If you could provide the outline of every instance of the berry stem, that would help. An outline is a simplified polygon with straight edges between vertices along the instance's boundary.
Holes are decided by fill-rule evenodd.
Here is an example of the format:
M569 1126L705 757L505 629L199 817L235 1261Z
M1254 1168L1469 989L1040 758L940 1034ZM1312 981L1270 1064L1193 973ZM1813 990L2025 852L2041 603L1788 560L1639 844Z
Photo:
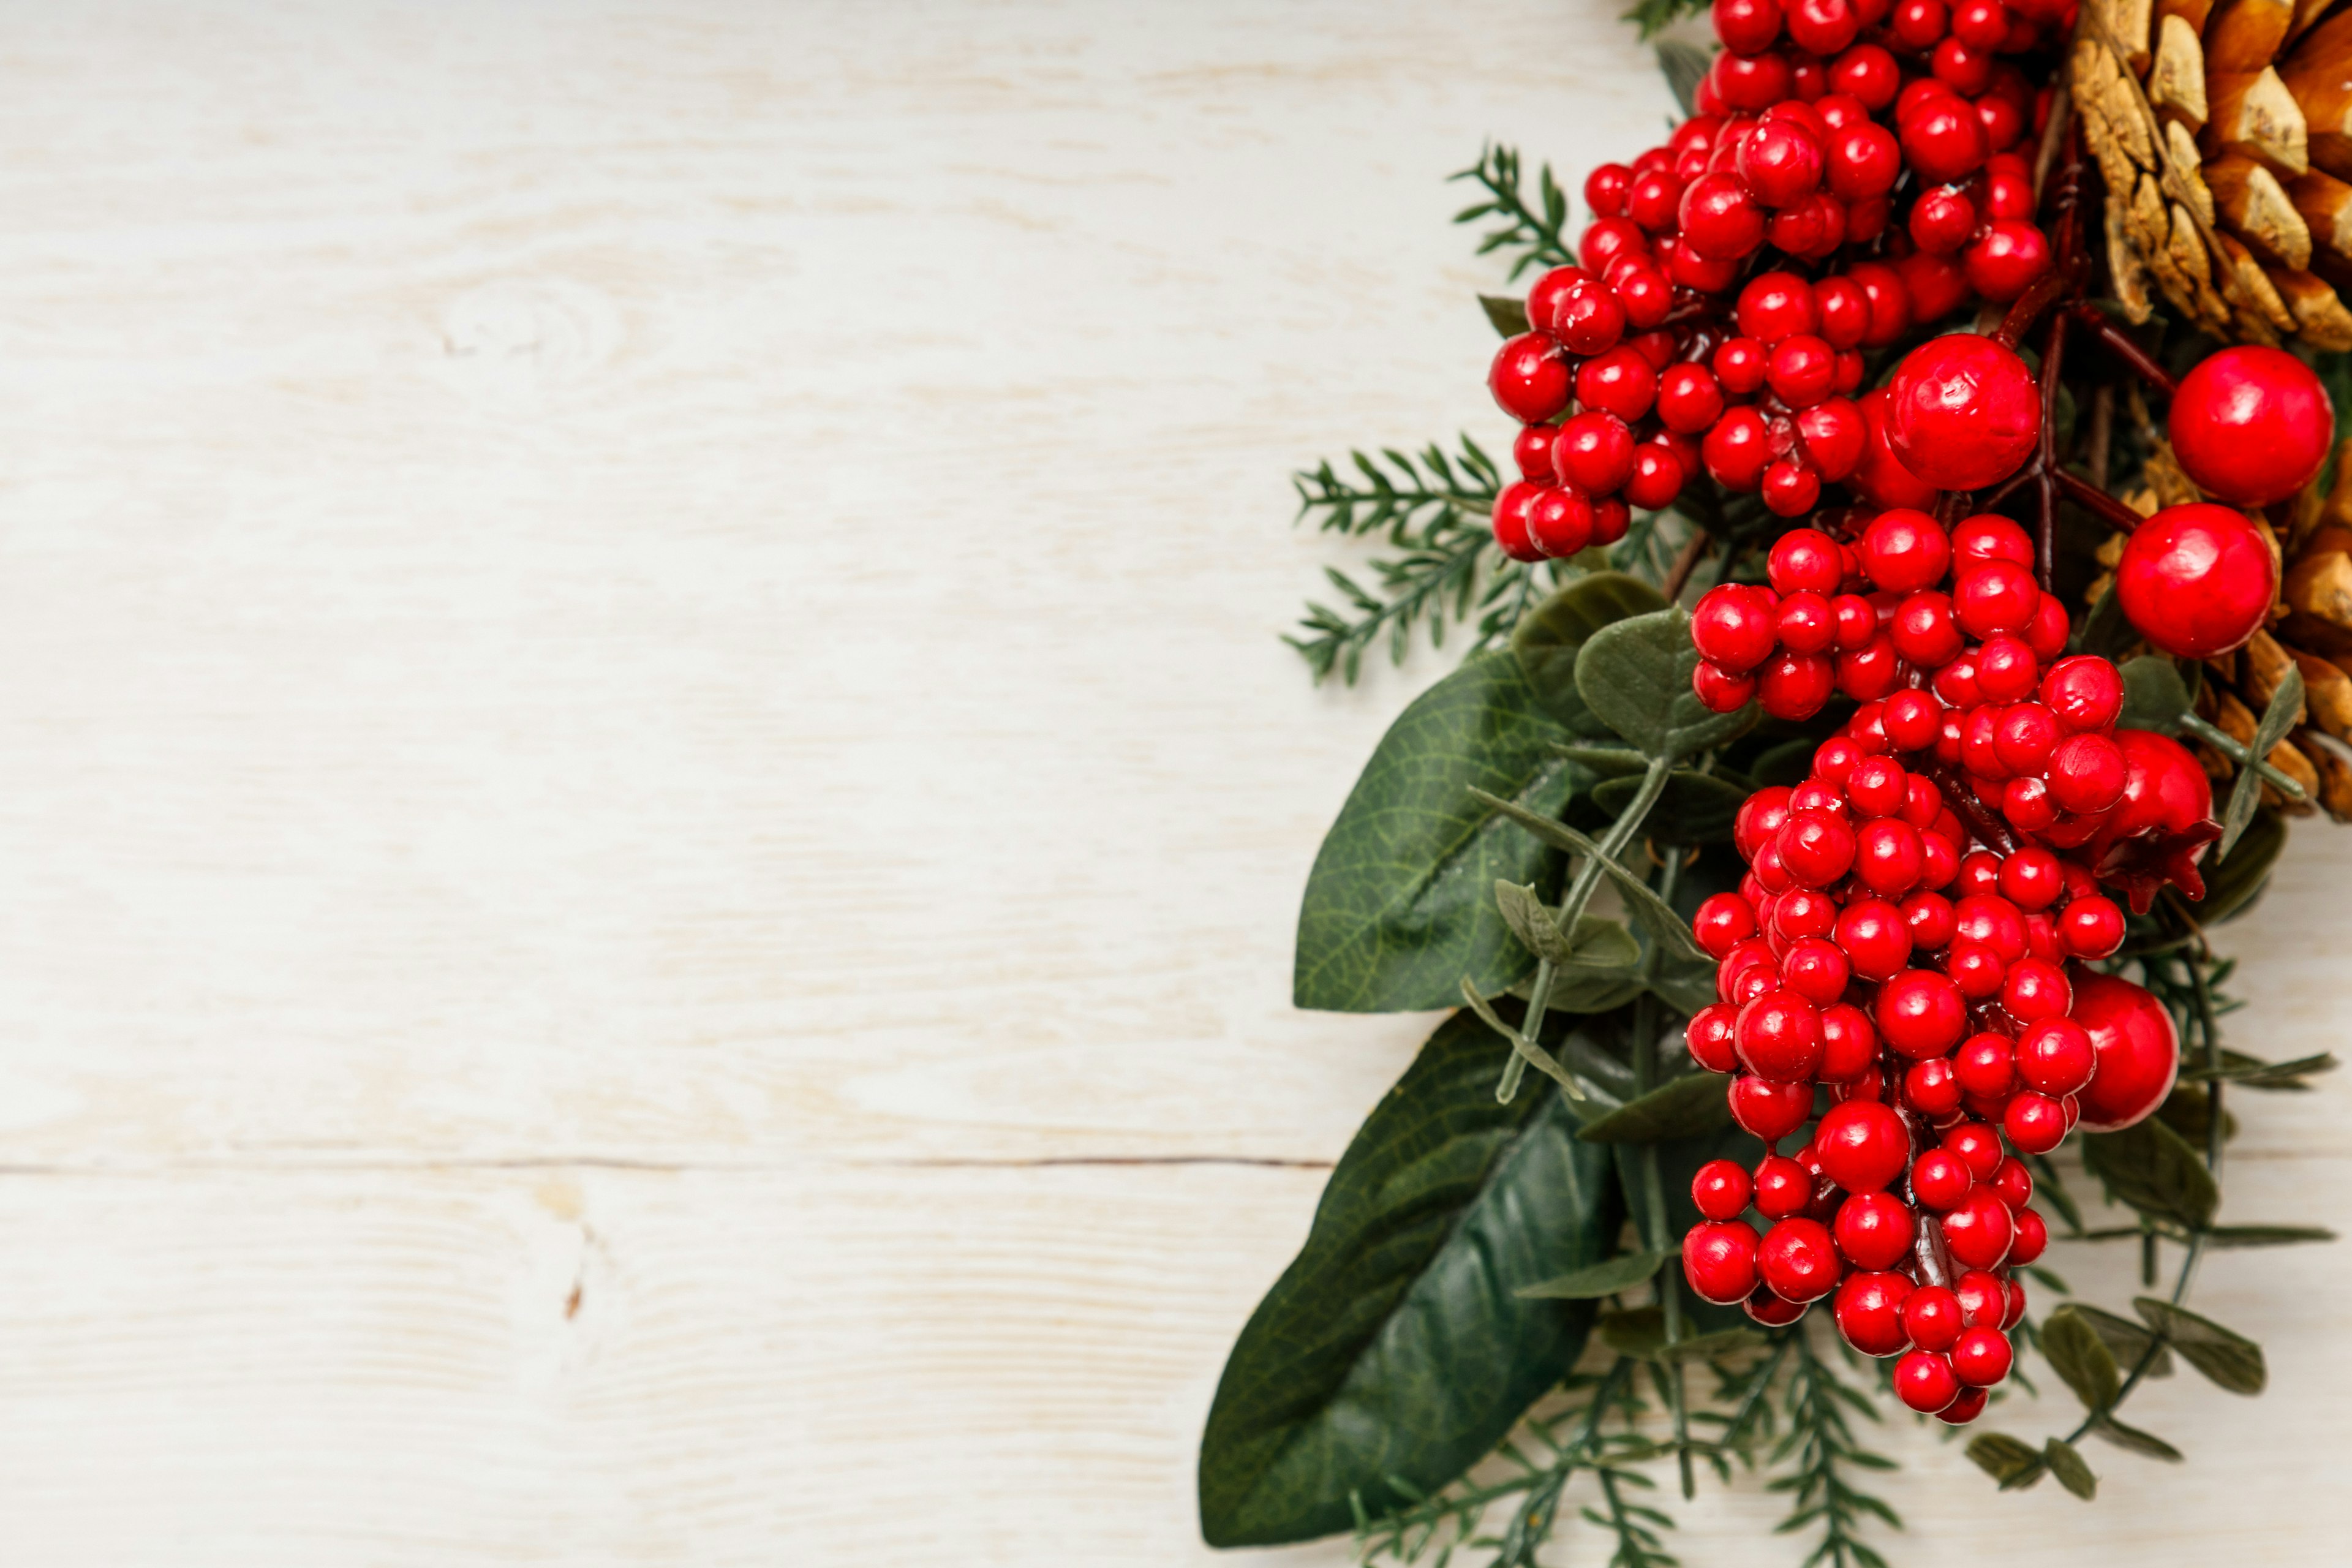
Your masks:
M2016 853L2021 845L2006 824L1990 816L1970 788L1949 766L1937 763L1925 770L1931 782L1935 783L1947 803L1978 841L2004 857Z
M2053 471L2055 485L2065 496L2096 514L2120 532L2131 532L2144 520L2120 500L2062 467Z
M2053 591L2058 465L2055 449L2056 400L2063 363L2067 318L2062 311L2052 320L2042 367L2041 422L2037 479L2038 500L2035 536L2036 574L2039 585L2045 593Z
M2267 783L2289 799L2300 803L2308 797L2300 783L2263 760L2252 757L2250 748L2193 712L2179 715L2180 727L2242 767L2251 767Z
M2089 300L2076 300L2068 307L2069 313L2093 331L2094 335L2137 377L2168 397L2177 391L2177 382L2142 347Z

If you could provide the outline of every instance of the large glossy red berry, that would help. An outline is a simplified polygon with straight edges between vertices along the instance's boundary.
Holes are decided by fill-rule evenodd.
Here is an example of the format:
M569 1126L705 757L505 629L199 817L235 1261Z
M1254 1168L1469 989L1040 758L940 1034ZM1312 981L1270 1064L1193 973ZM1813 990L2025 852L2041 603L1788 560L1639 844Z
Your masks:
M1943 489L1972 489L1993 484L2017 471L2039 439L2040 399L2032 376L2019 356L1985 337L1956 332L1924 343L1905 358L1889 386L1888 437L1898 459L1922 479Z
M1837 1289L1832 1306L1832 1318L1846 1342L1864 1354L1882 1357L1895 1354L1909 1346L1909 1337L1903 1328L1902 1307L1914 1289L1908 1278L1892 1271L1869 1271L1849 1275Z
M2007 1256L2014 1233L2013 1218L2007 1206L1990 1187L1979 1186L1942 1215L1941 1224L1947 1246L1954 1258L1969 1268L1989 1269L1999 1266Z
M2301 360L2280 349L2242 345L2221 351L2200 363L2179 383L2168 420L2168 434L2183 468L2203 491L2240 506L2260 506L2288 498L2315 478L2334 440L2335 420L2329 396L2316 374Z
M2133 1125L2153 1112L2171 1090L2179 1066L2178 1037L2168 1011L2147 990L2119 977L2084 973L2076 984L2072 1018L2089 1034L2096 1064L2088 1084L2079 1091L2080 1124L2090 1131L2109 1131Z
M2210 658L2242 645L2262 624L2277 595L2278 574L2269 538L2258 523L2230 508L2203 502L2167 508L2140 524L2128 537L2115 581L2126 618L2154 647L2179 658Z
M1705 1162L1695 1174L1692 1186L1693 1202L1705 1218L1719 1221L1734 1220L1748 1207L1753 1190L1750 1176L1737 1162L1720 1158Z
M1730 1080L1727 1099L1734 1121L1740 1128L1769 1145L1794 1131L1811 1114L1812 1090L1809 1084L1777 1081L1745 1073Z
M1947 1356L1924 1350L1914 1350L1903 1355L1894 1370L1893 1386L1905 1405L1922 1414L1936 1414L1952 1404L1959 1394L1961 1385Z
M1685 1278L1695 1293L1706 1300L1717 1304L1729 1304L1745 1299L1757 1287L1759 1242L1756 1232L1743 1221L1734 1220L1701 1222L1684 1235L1682 1249Z
M1529 332L1506 341L1497 351L1489 371L1489 387L1500 408L1526 425L1548 421L1567 406L1572 378L1559 343L1540 333Z
M1760 1279L1780 1299L1793 1302L1810 1302L1828 1294L1835 1286L1843 1269L1829 1230L1817 1221L1802 1217L1778 1219L1759 1245L1756 1264Z
M1812 1144L1825 1173L1849 1193L1875 1192L1900 1177L1909 1161L1909 1135L1895 1112L1883 1104L1868 1101L1848 1101L1831 1109L1822 1121Z
M1874 1021L1885 1044L1901 1057L1918 1059L1945 1053L1958 1040L1965 1026L1965 1005L1960 993L1947 975L1914 968L1893 976L1882 987L1874 1005Z

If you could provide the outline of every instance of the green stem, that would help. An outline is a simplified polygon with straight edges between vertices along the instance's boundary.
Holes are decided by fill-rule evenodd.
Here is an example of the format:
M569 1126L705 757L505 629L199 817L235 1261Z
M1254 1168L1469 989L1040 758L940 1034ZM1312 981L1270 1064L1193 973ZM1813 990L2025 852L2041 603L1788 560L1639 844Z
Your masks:
M2308 798L2302 784L2265 762L2253 759L2248 747L2194 713L2183 713L2179 720L2180 727L2242 766L2252 766L2262 779L2296 803Z
M1601 882L1603 860L1614 860L1633 837L1663 793L1674 764L1672 758L1654 758L1636 795L1599 842L1600 855L1586 857L1571 880L1556 917L1561 931L1572 931ZM1527 1039L1538 1044L1555 974L1554 966L1548 960L1539 963L1521 1031ZM1497 1100L1507 1103L1515 1097L1526 1069L1525 1060L1514 1053L1496 1089Z

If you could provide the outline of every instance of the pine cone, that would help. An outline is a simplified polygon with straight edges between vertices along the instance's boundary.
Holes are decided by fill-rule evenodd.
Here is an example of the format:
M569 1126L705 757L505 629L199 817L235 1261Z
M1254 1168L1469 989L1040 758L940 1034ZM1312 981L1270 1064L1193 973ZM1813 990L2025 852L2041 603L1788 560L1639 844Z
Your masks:
M2352 350L2352 316L2336 286L2352 284L2352 11L2321 20L2331 0L2085 0L2071 68L2073 99L2107 185L2106 241L2118 297L2136 321L2150 312L2149 279L2176 308L2215 334L2270 344L2292 335L2323 350Z

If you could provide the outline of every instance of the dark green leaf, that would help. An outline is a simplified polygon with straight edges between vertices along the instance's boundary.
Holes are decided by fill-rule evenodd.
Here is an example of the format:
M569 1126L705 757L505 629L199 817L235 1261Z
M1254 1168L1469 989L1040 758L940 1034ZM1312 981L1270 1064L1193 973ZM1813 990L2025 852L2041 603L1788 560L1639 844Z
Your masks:
M1670 773L1664 792L1643 824L1647 835L1662 843L1680 847L1730 841L1735 816L1749 794L1719 778L1678 767ZM1613 816L1622 812L1633 801L1643 782L1637 777L1618 777L1598 784L1591 792L1592 803Z
M2070 1304L2058 1309L2043 1321L2038 1335L2043 1356L2088 1409L2100 1410L2114 1402L2121 1380L2116 1359L2102 1338L2075 1306Z
M2071 652L2095 655L2114 659L2139 639L2139 634L2123 613L2119 595L2112 593L2101 595L2083 619L2069 647Z
M2175 1463L2182 1462L2184 1456L2168 1442L2143 1430L2130 1426L2109 1416L2102 1416L2091 1427L2093 1434L2120 1447L2145 1457Z
M1488 320L1499 335L1507 338L1526 333L1531 329L1524 300L1516 297L1479 294L1479 301Z
M2287 829L2284 814L2265 807L2256 811L2251 823L2227 857L2212 857L2205 868L2206 898L2195 907L2198 920L2210 928L2248 912L2258 900L2286 843Z
M2253 739L2247 747L2250 762L2240 767L2223 817L2223 832L2213 851L2216 858L2226 858L2253 819L2260 798L2262 781L2252 763L2264 760L2292 727L2304 708L2305 685L2299 668L2290 664L2257 725Z
M2002 1433L1984 1433L1970 1440L1965 1451L1968 1458L2000 1484L2002 1489L2019 1489L2039 1479L2047 1463L2042 1455L2021 1440Z
M2047 1441L2044 1452L2050 1471L2069 1492L2084 1500L2094 1500L2096 1492L2096 1478L2075 1448L2063 1439L2053 1436Z
M2082 1143L2085 1167L2101 1181L2113 1199L2143 1213L2196 1231L2210 1224L2220 1196L2213 1178L2189 1143L2158 1119L2151 1118L2121 1131L2086 1135Z
M2085 1303L2075 1303L2073 1309L2100 1335L2119 1367L2131 1368L2154 1345L2157 1352L2144 1375L2159 1378L2169 1376L2173 1371L2170 1356L2148 1328L2138 1322Z
M1620 1353L1646 1361L1665 1362L1703 1359L1740 1351L1764 1342L1761 1335L1744 1326L1689 1336L1669 1344L1666 1339L1662 1309L1654 1305L1601 1315L1597 1325L1603 1342Z
M1655 588L1638 578L1620 572L1591 573L1564 586L1526 616L1513 634L1511 647L1538 702L1565 726L1586 737L1613 739L1613 731L1587 707L1576 683L1576 665L1582 648L1597 632L1622 620L1661 611L1667 603Z
M1652 757L1678 760L1732 739L1752 722L1756 713L1752 703L1730 714L1715 714L1700 703L1690 684L1699 658L1688 634L1688 612L1675 606L1621 620L1592 634L1576 660L1576 686L1588 708L1619 735Z
M2205 1147L2210 1131L2210 1102L2204 1085L2179 1081L2158 1108L2157 1117L2194 1148ZM2235 1138L2237 1128L2235 1117L2224 1111L2224 1140Z
M1726 1079L1705 1072L1685 1076L1629 1102L1587 1124L1578 1135L1590 1143L1651 1143L1710 1135L1730 1125Z
M1220 1384L1202 1443L1199 1493L1203 1534L1213 1545L1273 1544L1349 1529L1352 1491L1374 1512L1390 1511L1405 1494L1389 1478L1433 1494L1493 1447L1531 1402L1565 1375L1593 1319L1590 1304L1520 1300L1517 1289L1597 1263L1611 1251L1623 1212L1605 1152L1577 1143L1567 1101L1540 1086L1504 1106L1492 1094L1507 1047L1471 1015L1460 1014L1440 1029L1367 1121L1332 1174L1304 1248L1244 1327Z
M1680 40L1665 40L1657 45L1656 51L1660 68L1684 114L1695 113L1694 97L1697 85L1710 68L1711 59L1707 53L1690 44Z
M1591 1300L1613 1295L1643 1284L1654 1277L1662 1264L1677 1254L1667 1252L1634 1252L1622 1255L1577 1271L1520 1289L1516 1294L1529 1299Z
M1809 735L1778 743L1768 748L1756 759L1751 773L1759 787L1779 786L1792 787L1810 775L1814 752L1819 749L1820 742Z
M1584 767L1602 780L1613 780L1629 774L1639 775L1647 771L1650 760L1638 751L1622 745L1577 742L1559 747L1559 753Z
M2190 710L2190 696L2172 658L2150 653L2130 660L2120 667L2126 692L2123 709L2116 721L2116 727L2145 730L2170 735L2179 731L2180 717Z
M2328 1242L2336 1240L2336 1232L2318 1226L2246 1225L2215 1226L2205 1233L2206 1245L2210 1248L2245 1248Z
M1495 887L1498 910L1515 936L1537 956L1559 966L1609 973L1629 971L1640 962L1641 947L1622 922L1592 915L1580 916L1572 938L1560 931L1556 916L1531 888L1499 880Z
M1409 706L1381 742L1321 847L1309 878L1299 921L1293 996L1298 1006L1351 1012L1405 1011L1452 1005L1465 974L1488 994L1509 986L1533 962L1511 936L1488 893L1496 879L1544 888L1556 879L1560 862L1557 849L1528 838L1469 793L1475 785L1543 817L1560 811L1570 794L1573 766L1549 749L1567 737L1537 705L1514 658L1499 651L1474 658Z
M2228 1391L2249 1395L2261 1393L2266 1384L2266 1364L2259 1344L2206 1318L2160 1299L2142 1296L2133 1305L2150 1327L2161 1332L2171 1346L2206 1378Z

